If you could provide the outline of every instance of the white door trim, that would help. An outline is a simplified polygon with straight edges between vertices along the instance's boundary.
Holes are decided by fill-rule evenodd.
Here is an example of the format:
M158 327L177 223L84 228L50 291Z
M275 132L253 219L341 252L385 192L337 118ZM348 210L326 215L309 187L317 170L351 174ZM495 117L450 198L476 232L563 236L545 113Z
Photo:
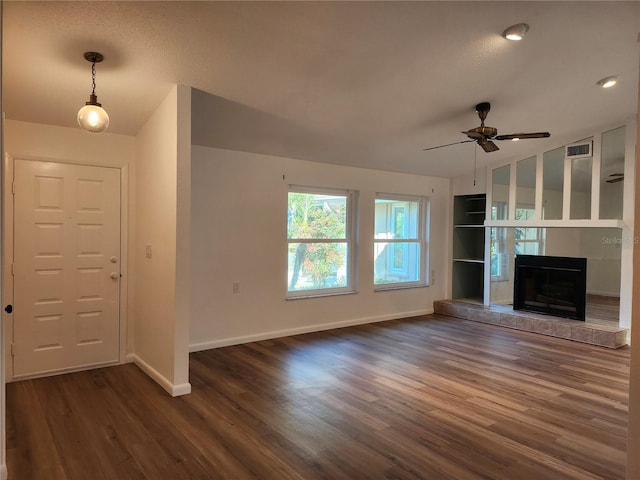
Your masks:
M2 257L4 260L2 275L2 296L1 315L3 327L3 331L4 349L5 381L9 382L13 380L13 359L12 354L13 332L13 314L7 314L4 310L5 305L9 304L13 304L13 276L12 272L13 256L13 175L14 159L6 152L3 158L2 169L3 208L2 217L3 218L1 243L2 245Z
M3 333L5 357L5 382L13 382L13 357L11 353L11 348L13 341L13 316L4 312L4 306L9 303L13 304L13 275L11 270L14 259L13 243L14 233L13 213L14 209L13 183L15 159L99 167L113 168L120 171L120 257L121 279L119 283L119 320L120 324L119 351L119 364L127 363L128 341L128 278L129 274L128 251L128 206L129 198L128 193L129 175L128 166L117 167L111 164L97 164L48 158L39 158L26 155L15 156L5 152L2 164L2 171L4 198L2 238L2 245L5 261L2 273L2 295L3 303L2 307ZM21 380L28 377L20 377Z

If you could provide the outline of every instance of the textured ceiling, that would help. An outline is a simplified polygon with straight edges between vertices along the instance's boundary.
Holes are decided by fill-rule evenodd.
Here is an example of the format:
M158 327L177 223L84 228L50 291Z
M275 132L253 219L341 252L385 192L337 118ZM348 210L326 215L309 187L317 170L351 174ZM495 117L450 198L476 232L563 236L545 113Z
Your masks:
M110 132L135 135L174 83L193 86L193 142L198 144L385 170L447 176L468 172L473 167L474 143L425 152L423 148L466 139L460 132L480 125L473 106L482 100L493 103L486 123L502 133L549 130L551 139L499 143L501 151L489 154L477 151L477 165L518 158L588 136L599 128L623 122L637 112L640 2L145 2L24 2L4 1L3 42L4 106L9 119L75 127L75 115L90 93L90 66L81 55L88 50L103 52L106 61L98 65L97 95L111 116ZM530 24L529 34L522 42L509 42L499 35L508 25L521 22ZM618 86L602 91L594 82L610 73L620 77Z

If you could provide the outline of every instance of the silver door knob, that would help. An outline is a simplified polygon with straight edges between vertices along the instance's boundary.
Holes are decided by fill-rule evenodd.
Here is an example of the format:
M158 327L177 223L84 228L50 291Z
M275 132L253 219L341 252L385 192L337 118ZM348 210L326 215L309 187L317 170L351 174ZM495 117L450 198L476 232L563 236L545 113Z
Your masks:
M119 273L113 272L110 274L110 278L115 279L117 279L119 275L117 274Z

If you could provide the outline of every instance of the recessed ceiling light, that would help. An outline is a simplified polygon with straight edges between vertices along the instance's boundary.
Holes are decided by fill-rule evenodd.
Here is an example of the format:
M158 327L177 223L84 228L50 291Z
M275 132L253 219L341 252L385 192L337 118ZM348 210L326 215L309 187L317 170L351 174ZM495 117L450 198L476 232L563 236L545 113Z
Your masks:
M614 86L617 82L617 77L615 76L608 76L598 81L597 84L603 88L609 88Z
M529 29L528 25L524 23L520 23L511 26L506 29L502 34L503 37L509 40L516 41L523 40L521 39L525 36Z

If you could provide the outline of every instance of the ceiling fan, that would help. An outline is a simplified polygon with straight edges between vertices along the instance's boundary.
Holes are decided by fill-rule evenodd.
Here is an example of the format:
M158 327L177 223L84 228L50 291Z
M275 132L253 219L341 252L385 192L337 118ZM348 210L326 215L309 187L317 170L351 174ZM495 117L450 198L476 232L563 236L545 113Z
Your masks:
M490 102L483 102L476 105L475 109L481 121L481 126L460 133L465 134L470 139L423 149L423 151L431 150L458 144L472 142L477 142L483 149L487 153L499 150L498 146L492 141L496 140L515 140L526 139L545 138L550 137L550 132L518 133L503 135L497 135L497 129L493 127L485 126L484 122L491 108Z
M623 181L624 181L624 173L614 173L609 175L609 177L606 181L606 183L617 183Z

